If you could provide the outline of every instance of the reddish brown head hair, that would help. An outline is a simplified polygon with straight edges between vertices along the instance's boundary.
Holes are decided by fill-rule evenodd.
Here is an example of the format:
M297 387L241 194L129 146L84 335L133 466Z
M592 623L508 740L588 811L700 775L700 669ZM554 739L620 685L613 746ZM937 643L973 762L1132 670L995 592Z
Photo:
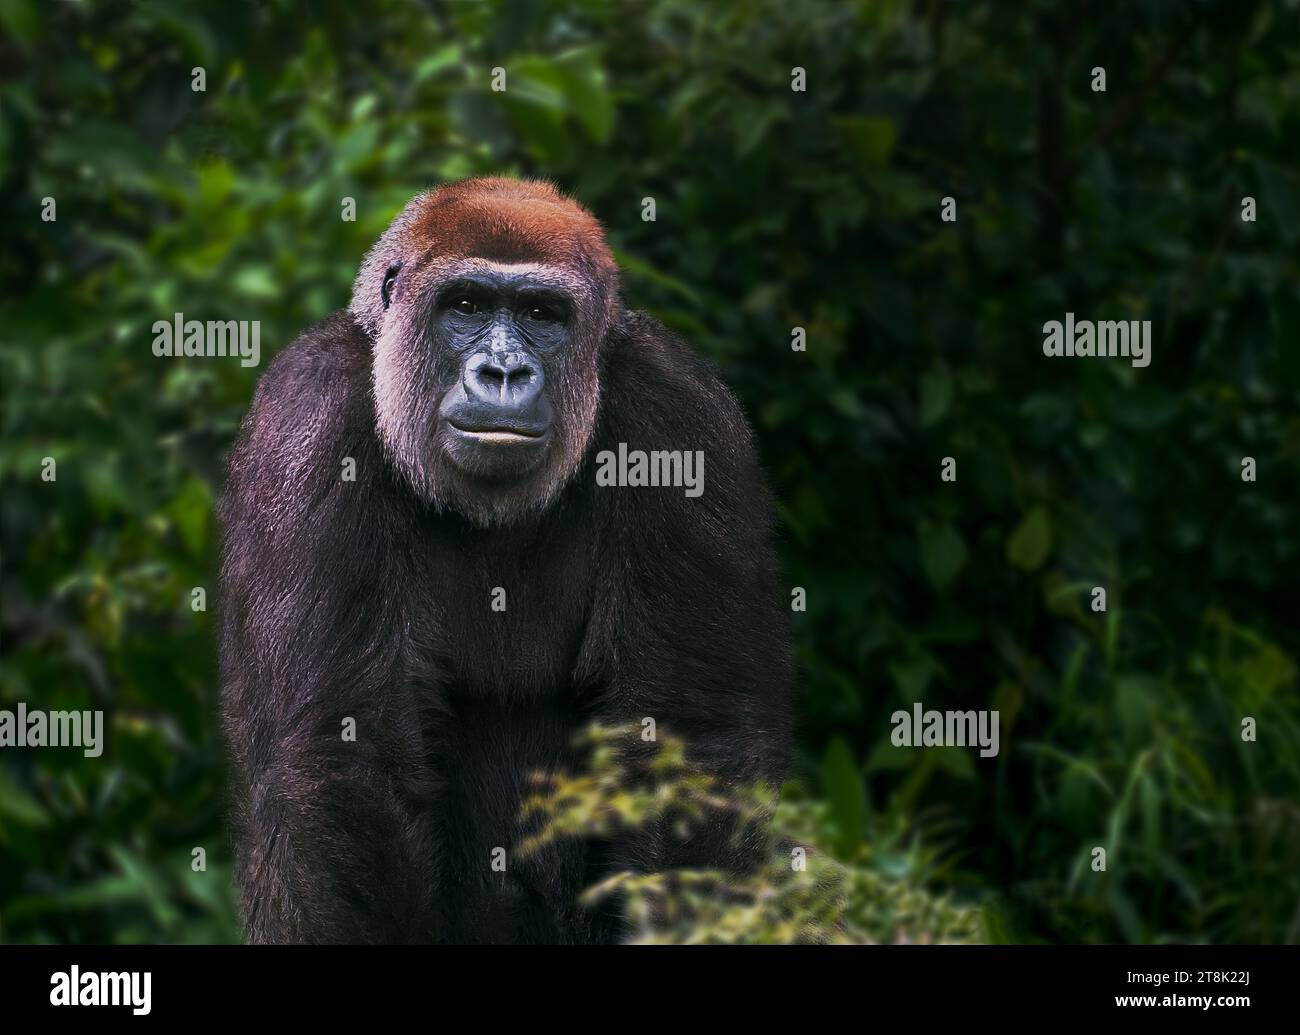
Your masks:
M552 184L540 181L520 181L502 178L480 178L444 186L427 195L409 229L414 243L434 256L477 257L503 262L540 262L559 266L581 264L595 274L614 275L614 261L607 247L601 225L585 208L560 193Z
M432 274L454 261L473 258L506 263L534 262L570 272L592 294L596 309L609 312L618 291L618 270L600 223L589 211L548 182L489 176L447 184L413 198L367 255L356 281L351 309L363 326L374 336L382 316L378 293L387 270L394 264L416 262L429 266Z

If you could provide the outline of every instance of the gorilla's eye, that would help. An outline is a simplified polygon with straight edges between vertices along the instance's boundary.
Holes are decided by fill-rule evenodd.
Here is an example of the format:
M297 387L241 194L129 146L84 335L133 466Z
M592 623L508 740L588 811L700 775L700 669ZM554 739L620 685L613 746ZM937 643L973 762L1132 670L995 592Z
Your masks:
M561 322L561 315L555 308L545 305L537 305L527 309L527 315L530 320L541 322Z
M470 298L464 297L453 302L452 307L454 311L463 315L477 315L480 311L479 306Z
M381 296L384 309L389 307L391 300L391 289L401 269L401 264L397 263L389 267L387 271L381 287Z

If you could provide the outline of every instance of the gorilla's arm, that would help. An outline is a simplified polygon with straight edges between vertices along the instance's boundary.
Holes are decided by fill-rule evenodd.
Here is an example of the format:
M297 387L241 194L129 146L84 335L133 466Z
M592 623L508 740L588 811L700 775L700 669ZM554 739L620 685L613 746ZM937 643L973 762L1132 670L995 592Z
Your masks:
M597 489L616 559L595 612L613 668L608 712L623 723L653 716L658 726L686 739L691 760L728 780L747 781L762 777L778 785L788 757L793 727L792 657L788 605L773 544L772 505L747 422L733 396L708 363L651 318L630 313L610 339L605 378L605 408L596 448L660 450L698 450L704 457L703 494L692 499L680 488ZM681 845L657 836L649 858L626 860L640 867L742 865L748 848L737 854L720 830Z
M220 510L224 526L222 577L222 711L232 755L240 886L249 937L254 942L382 942L432 939L427 926L436 879L431 862L436 856L428 802L433 790L420 745L420 727L403 653L416 634L404 625L400 572L393 571L406 518L399 498L390 492L368 414L368 341L346 314L336 314L303 334L269 365L230 461L231 473ZM345 457L356 461L356 481L343 480ZM345 720L355 720L355 740L344 740Z

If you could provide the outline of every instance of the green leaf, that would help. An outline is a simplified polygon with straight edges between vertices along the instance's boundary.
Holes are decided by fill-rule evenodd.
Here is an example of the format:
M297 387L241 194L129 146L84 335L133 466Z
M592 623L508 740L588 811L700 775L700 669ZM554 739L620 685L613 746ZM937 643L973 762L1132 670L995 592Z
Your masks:
M1014 565L1026 571L1034 571L1042 565L1050 553L1052 545L1052 532L1050 520L1046 509L1042 507L1035 507L1027 513L1008 541L1006 551L1008 560Z
M846 859L852 856L861 841L867 810L865 787L850 747L843 738L836 737L830 744L823 759L821 769L821 782L835 828L832 849L838 857Z
M599 144L607 141L613 129L615 108L607 83L598 48L588 47L568 52L557 59L557 69L561 72L572 109L589 136Z
M922 427L928 427L940 421L947 413L950 407L953 393L953 383L951 378L945 371L926 375L922 378L920 400L920 423Z
M1023 706L1025 696L1023 688L1019 683L1004 679L995 689L993 704L994 710L998 711L1001 731L1004 736L1010 729Z
M275 299L281 294L273 272L268 266L244 266L233 278L231 286L238 293L252 298Z
M207 484L197 477L190 477L169 504L167 509L183 541L192 554L200 557L208 541L209 518L213 504L211 492Z
M833 120L846 145L862 167L877 168L886 163L892 151L896 138L896 128L889 119L876 116L842 116Z
M960 535L951 524L940 524L926 523L921 526L919 537L921 564L932 586L937 590L943 590L949 585L966 564L967 550Z
M423 82L444 69L453 66L461 61L461 48L459 44L452 43L436 51L418 64L413 76L413 81L418 84Z
M887 736L875 746L868 757L866 768L867 772L890 771L906 771L912 769L915 757L913 748L896 746Z
M972 755L977 755L978 747L943 746L927 749L933 752L937 770L941 769L961 779L973 779L976 773Z
M43 827L48 825L49 817L41 804L17 783L4 769L0 769L0 814L19 824L30 827Z

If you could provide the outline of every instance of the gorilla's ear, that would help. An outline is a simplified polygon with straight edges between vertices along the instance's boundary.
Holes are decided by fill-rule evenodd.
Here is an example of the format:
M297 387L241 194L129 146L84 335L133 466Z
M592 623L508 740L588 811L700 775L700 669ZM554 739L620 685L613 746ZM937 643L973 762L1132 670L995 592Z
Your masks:
M402 267L402 263L398 262L389 266L381 286L381 297L384 311L389 308L391 301L391 290Z

